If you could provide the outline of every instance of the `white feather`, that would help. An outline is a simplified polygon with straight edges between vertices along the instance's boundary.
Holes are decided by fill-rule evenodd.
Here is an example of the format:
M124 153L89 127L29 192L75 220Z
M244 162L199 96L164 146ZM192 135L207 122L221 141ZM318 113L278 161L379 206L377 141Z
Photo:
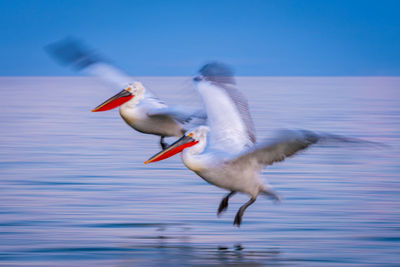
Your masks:
M241 117L234 103L224 90L208 81L201 81L197 83L197 88L203 100L207 114L208 122L210 129L210 146L216 149L226 151L234 154L238 153L249 145L249 140L246 126Z

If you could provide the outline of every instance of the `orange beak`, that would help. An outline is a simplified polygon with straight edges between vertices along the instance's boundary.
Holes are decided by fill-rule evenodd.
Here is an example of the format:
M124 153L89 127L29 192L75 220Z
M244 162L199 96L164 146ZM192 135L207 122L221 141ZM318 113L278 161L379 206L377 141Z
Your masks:
M125 90L123 90L114 96L110 98L92 110L92 112L106 111L109 110L113 109L120 106L121 105L132 99L134 96L132 93L124 89Z
M198 143L200 141L196 141L191 137L184 135L183 137L179 139L164 150L151 157L150 159L144 162L144 164L146 164L163 160L173 156L178 153L182 151L186 148L190 147Z

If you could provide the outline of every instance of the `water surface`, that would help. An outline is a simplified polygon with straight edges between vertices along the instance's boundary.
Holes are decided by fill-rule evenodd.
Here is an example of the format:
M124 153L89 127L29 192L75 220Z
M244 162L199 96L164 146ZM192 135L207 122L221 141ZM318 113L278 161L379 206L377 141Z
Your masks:
M385 143L386 148L345 146L335 147L319 146L264 170L263 175L283 198L278 206L262 196L246 211L242 225L239 229L232 225L236 211L249 197L237 194L231 199L228 211L218 219L216 211L225 191L210 185L185 168L178 157L146 166L142 163L150 156L159 151L158 138L133 131L120 118L117 110L91 114L91 109L120 90L107 87L95 79L82 77L55 78L37 77L2 77L0 81L1 106L0 117L0 265L53 266L91 266L100 264L110 266L201 266L205 265L260 266L276 265L307 266L396 266L400 261L400 78L377 77L373 78L285 78L253 77L239 78L239 87L249 99L259 139L266 138L279 128L299 128L335 133ZM139 79L168 103L200 105L187 77L146 77Z

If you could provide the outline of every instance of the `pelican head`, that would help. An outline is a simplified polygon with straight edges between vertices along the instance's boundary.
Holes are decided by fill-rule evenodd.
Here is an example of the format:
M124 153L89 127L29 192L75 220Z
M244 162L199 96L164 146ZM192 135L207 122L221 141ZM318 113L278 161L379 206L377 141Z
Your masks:
M144 96L145 88L140 82L135 82L127 86L120 92L107 100L92 110L92 112L106 111L109 110L113 109L122 105L126 103L134 102L138 102Z
M206 140L209 129L207 126L199 126L192 130L185 133L182 137L172 144L165 149L153 156L148 160L144 163L146 164L163 160L173 156L187 148L192 147L192 150L196 153L201 153L204 149L206 144Z

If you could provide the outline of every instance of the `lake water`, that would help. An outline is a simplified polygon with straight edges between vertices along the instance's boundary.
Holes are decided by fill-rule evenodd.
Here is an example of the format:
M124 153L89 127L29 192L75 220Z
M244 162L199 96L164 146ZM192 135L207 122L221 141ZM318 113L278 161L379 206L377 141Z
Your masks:
M238 209L249 197L238 194L231 199L228 211L218 219L216 212L225 191L208 184L184 167L178 156L149 166L142 163L160 149L157 137L135 132L122 121L117 110L91 114L91 109L121 90L109 88L95 79L84 77L1 77L0 82L0 228L0 265L13 266L201 266L207 265L215 266L400 266L400 78L393 77L347 78L246 77L238 78L239 87L249 100L259 139L270 136L276 128L300 128L333 133L385 143L386 147L344 145L335 147L316 146L294 157L265 169L262 174L282 197L282 202L276 205L262 196L246 211L241 228L233 227L233 219ZM144 77L139 79L169 104L200 105L188 77Z

